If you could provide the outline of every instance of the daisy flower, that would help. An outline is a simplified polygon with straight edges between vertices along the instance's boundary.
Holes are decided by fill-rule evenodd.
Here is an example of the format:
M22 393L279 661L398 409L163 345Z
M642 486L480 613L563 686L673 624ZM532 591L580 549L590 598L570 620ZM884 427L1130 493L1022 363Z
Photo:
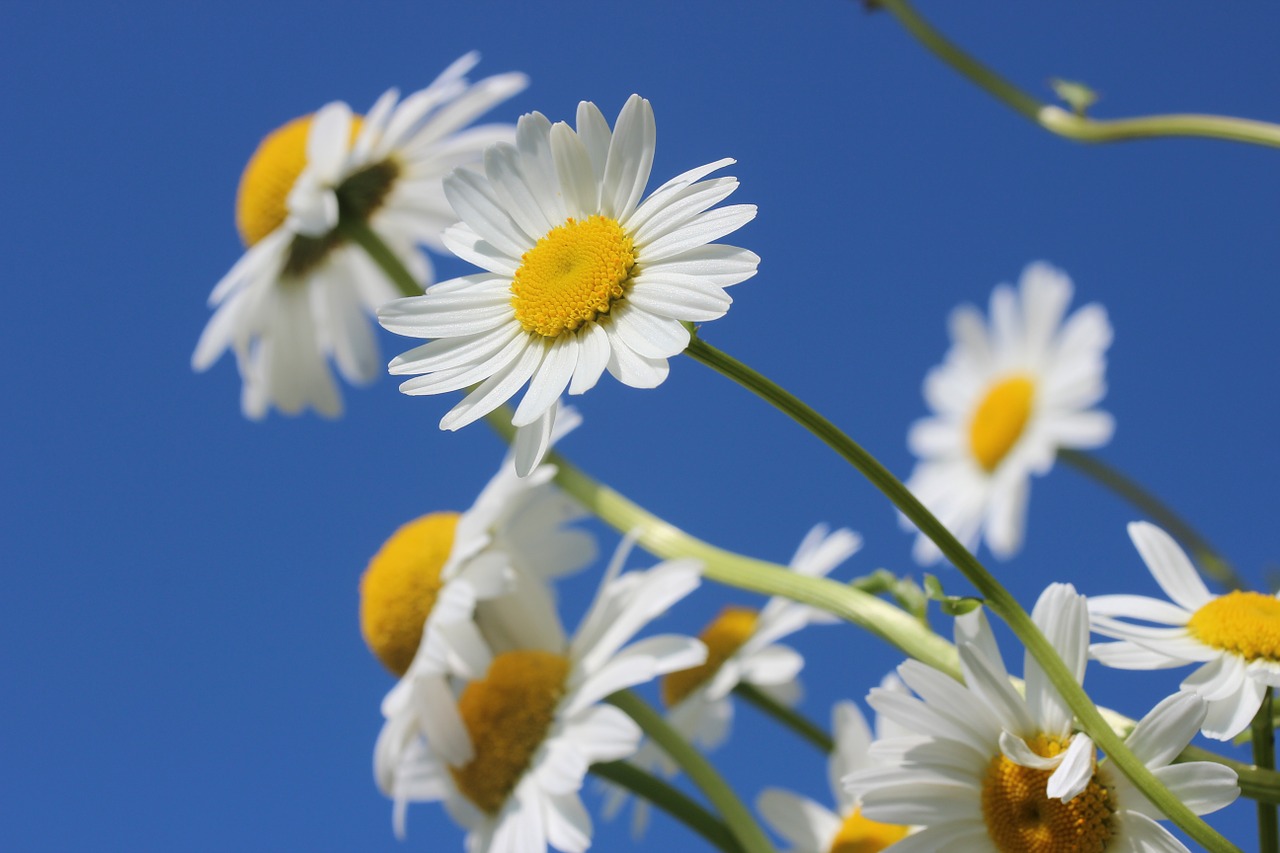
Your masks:
M928 372L923 393L934 414L913 424L908 437L909 447L919 460L907 486L970 551L976 550L980 536L999 559L1013 556L1021 546L1031 476L1048 473L1060 448L1095 448L1109 441L1115 424L1109 414L1091 408L1105 395L1105 353L1113 335L1103 307L1090 303L1063 320L1072 295L1072 282L1063 272L1043 263L1034 263L1023 272L1017 293L1007 284L996 287L990 301L990 327L975 306L961 305L950 317L952 345L942 365ZM941 554L927 537L919 535L913 553L920 563L934 563Z
M530 470L545 450L555 402L563 392L581 394L593 387L606 369L625 385L649 389L664 382L669 358L685 350L690 334L681 322L717 320L732 302L725 289L754 275L760 258L749 251L712 242L740 228L756 215L753 204L712 208L737 189L735 178L702 179L734 161L726 158L678 175L641 201L655 151L655 124L650 102L634 95L624 105L613 130L593 103L579 103L576 130L534 112L518 119L516 145L498 144L485 152L483 174L460 168L445 180L445 192L462 222L444 232L445 243L455 254L485 270L435 285L423 296L398 300L378 310L381 325L399 335L435 339L392 360L392 374L424 374L401 383L401 391L413 395L438 394L479 385L442 418L441 429L456 430L491 412L527 385L511 422L526 435L517 455L520 471Z
M621 548L575 636L495 655L485 675L462 686L455 703L448 683L438 676L430 691L442 698L425 713L426 736L419 745L419 765L405 776L413 781L407 793L411 800L442 800L451 816L467 830L467 850L471 853L535 853L550 846L567 853L578 853L588 848L593 827L578 794L590 764L623 759L635 752L642 734L638 726L617 708L600 703L608 695L703 660L706 648L692 637L657 635L627 645L639 631L699 585L701 564L690 560L668 561L648 570L617 574L626 550Z
M871 730L855 703L845 701L835 704L832 713L832 728L835 747L829 758L829 779L836 810L831 810L807 798L778 789L767 789L757 798L757 808L766 820L790 845L789 853L877 853L905 837L909 831L908 827L875 822L862 816L856 799L845 790L841 780L852 773L875 766L869 752L872 741ZM889 737L895 727L881 717L877 722L877 738ZM881 684L886 690L906 691L896 677L891 676Z
M1092 631L1120 642L1092 644L1090 654L1104 665L1124 669L1159 669L1197 663L1204 664L1181 683L1182 687L1198 692L1209 704L1202 732L1210 738L1229 740L1249 726L1270 687L1280 686L1280 599L1257 592L1233 591L1217 597L1208 591L1186 554L1166 532L1148 522L1135 522L1128 526L1129 535L1153 577L1171 601L1133 595L1090 596L1088 603ZM1121 618L1137 619L1155 625L1134 625Z
M960 849L974 853L1156 853L1186 850L1158 821L1163 817L1108 761L1099 762L1090 737L1072 730L1072 714L1032 657L1027 654L1025 698L1014 689L984 617L977 611L956 619L957 639L965 684L913 660L899 667L901 677L919 699L873 689L868 700L874 709L915 734L876 741L871 751L881 765L853 773L845 782L851 793L862 798L862 814L873 820L924 827L889 849L899 853ZM1195 693L1184 691L1161 702L1132 730L1125 743L1179 799L1198 814L1210 813L1234 801L1239 794L1234 770L1211 762L1170 763L1189 742L1205 717L1205 704ZM1041 595L1032 615L1078 681L1083 678L1087 657L1088 618L1085 599L1066 584L1053 584Z
M487 145L512 136L510 125L460 128L528 85L524 74L501 74L470 85L464 76L479 60L473 52L456 61L429 86L399 101L397 90L387 91L361 119L340 101L286 124L263 139L244 170L237 195L236 224L247 251L211 292L208 303L215 309L191 357L194 370L204 371L228 349L234 350L243 382L241 402L244 416L260 420L272 406L290 415L309 407L326 416L340 415L343 403L327 363L331 357L342 375L351 383L369 383L381 369L374 327L366 316L400 294L362 249L347 239L339 221L370 227L423 287L432 280L429 262L417 247L420 243L443 250L439 233L453 220L440 181L451 168L478 160Z

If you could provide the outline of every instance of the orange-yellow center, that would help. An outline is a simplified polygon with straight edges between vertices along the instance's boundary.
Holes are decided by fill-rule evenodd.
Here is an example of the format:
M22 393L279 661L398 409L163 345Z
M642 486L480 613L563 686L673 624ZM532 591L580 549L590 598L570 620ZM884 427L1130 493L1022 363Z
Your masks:
M991 761L984 776L981 797L982 814L991 842L1000 853L1104 853L1112 837L1115 808L1111 789L1100 783L1096 773L1083 791L1068 802L1046 796L1048 780L1053 771L1027 768L997 754ZM1043 735L1027 743L1035 752L1045 757L1051 757L1064 751L1069 742Z
M877 853L906 837L909 831L909 827L873 821L862 816L859 809L854 809L845 819L830 848L828 853Z
M1204 643L1213 647L1239 655L1249 661L1262 660L1280 662L1280 600L1258 592L1234 591L1210 601L1195 612L1188 623L1189 630Z
M662 697L667 708L676 705L699 687L711 680L726 660L736 652L755 631L758 615L754 609L730 605L725 607L721 612L698 636L707 647L707 658L704 663L692 668L671 673L662 680Z
M1028 376L1016 375L1004 379L990 388L974 412L969 429L970 449L976 461L988 473L993 472L1021 437L1032 412L1035 392L1034 382Z
M549 652L534 650L519 650L500 654L493 661L485 677L467 684L459 700L459 710L475 751L472 760L465 766L448 768L459 791L488 814L496 814L529 766L535 752L545 739L563 695L570 665L566 658Z
M400 527L384 544L370 562L360 581L360 620L362 634L371 651L396 676L402 676L408 669L419 646L425 622L433 607L442 584L441 573L450 554L459 517L458 513L441 512L423 516Z
M615 219L593 215L583 220L569 219L563 224L552 229L524 254L511 286L513 313L525 331L550 338L574 331L608 313L615 302L623 298L632 269L636 261L632 240Z

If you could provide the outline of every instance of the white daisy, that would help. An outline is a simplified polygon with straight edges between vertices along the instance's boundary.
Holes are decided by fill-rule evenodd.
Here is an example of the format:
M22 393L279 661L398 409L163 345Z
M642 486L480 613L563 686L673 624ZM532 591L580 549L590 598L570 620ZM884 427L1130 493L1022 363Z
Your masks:
M868 701L880 713L917 734L877 741L870 750L882 765L852 774L845 783L862 801L862 814L874 820L924 827L891 848L896 853L925 853L948 848L980 853L1165 853L1186 849L1156 821L1163 817L1109 762L1098 762L1091 738L1072 730L1072 714L1032 657L1027 654L1025 699L1014 689L985 618L977 611L956 620L957 642L967 686L914 660L903 663L898 672L919 699L873 690ZM1205 703L1192 692L1182 692L1159 703L1131 732L1125 743L1179 799L1199 815L1229 805L1239 794L1234 771L1210 761L1170 764L1194 735L1205 715ZM1041 595L1032 616L1079 682L1085 671L1088 622L1085 599L1068 585L1053 584Z
M550 846L567 853L578 853L590 846L591 822L578 794L590 764L622 759L634 753L641 735L639 727L617 708L600 703L608 695L702 660L706 649L694 638L671 635L652 636L623 648L641 629L698 586L701 565L689 560L668 561L648 570L620 575L621 549L574 638L497 654L484 677L465 684L455 704L448 684L438 676L427 691L443 698L425 712L426 736L418 745L418 765L406 774L406 795L412 800L440 800L466 830L469 853L535 853Z
M1062 320L1074 288L1066 274L1044 263L1033 263L1023 272L1017 294L1009 285L999 285L991 296L989 329L977 307L962 304L950 317L952 345L943 363L929 372L924 383L924 397L935 414L914 424L908 436L909 447L920 459L907 486L971 552L982 537L996 557L1009 558L1021 548L1031 474L1043 475L1052 468L1058 448L1095 448L1109 441L1115 425L1109 414L1091 408L1105 396L1105 353L1113 335L1103 307L1090 303ZM928 538L920 534L913 553L922 564L937 561L940 552Z
M214 311L191 358L194 370L204 371L230 347L235 353L243 381L242 410L248 418L261 419L272 406L291 415L309 407L326 416L340 415L343 402L326 363L331 356L343 376L352 383L370 383L381 369L374 330L366 315L400 294L362 249L349 241L339 226L340 217L369 226L424 288L432 280L430 265L417 244L443 249L439 234L453 220L441 186L441 176L461 164L478 161L485 146L513 136L510 126L486 126L457 131L528 84L523 74L503 74L470 85L464 76L479 59L473 52L456 61L430 86L400 101L394 88L383 95L363 118L354 117L346 104L336 102L281 127L262 141L243 173L237 198L237 226L247 250L208 297Z
M1092 630L1121 642L1092 644L1090 654L1105 665L1125 669L1159 669L1198 663L1204 664L1184 680L1181 685L1200 694L1209 703L1203 731L1207 737L1229 740L1249 726L1270 687L1280 686L1280 599L1257 592L1235 591L1216 597L1209 592L1185 553L1168 534L1151 523L1137 522L1128 525L1128 532L1148 569L1172 602L1135 595L1090 596L1088 604ZM1156 625L1136 625L1122 621L1120 617L1139 620Z
M479 385L441 419L441 429L456 430L494 410L528 384L511 423L540 438L527 440L517 458L521 471L531 469L545 448L553 404L562 393L580 394L593 387L606 369L627 386L651 389L666 380L669 358L683 351L690 337L682 321L704 322L723 316L732 301L724 289L754 275L760 258L749 251L711 242L742 227L756 215L752 204L712 208L737 188L736 178L701 179L734 161L728 158L691 170L665 183L641 203L655 149L655 122L649 102L634 94L623 107L613 131L592 103L579 104L576 130L534 112L519 118L516 145L498 144L485 152L483 175L462 168L445 180L445 191L462 222L445 232L445 243L456 254L486 271L434 285L424 296L398 300L378 310L381 324L395 333L434 340L392 360L392 374L424 374L399 386L407 395L436 394Z
M807 798L780 789L768 788L757 798L757 808L766 820L790 845L789 853L876 853L907 836L909 827L875 822L862 816L856 799L845 790L841 780L852 773L875 766L869 752L872 741L871 730L855 703L845 701L835 704L832 713L832 728L835 747L828 760L829 780L837 810L833 811ZM877 718L877 738L886 738L897 731L886 731L886 719ZM904 691L896 677L891 677L881 684L886 689Z

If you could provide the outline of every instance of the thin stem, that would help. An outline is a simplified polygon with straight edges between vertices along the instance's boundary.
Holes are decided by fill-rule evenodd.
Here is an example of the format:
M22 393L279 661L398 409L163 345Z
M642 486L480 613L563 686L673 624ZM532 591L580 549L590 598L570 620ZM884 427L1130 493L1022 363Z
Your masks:
M819 726L794 709L778 702L756 687L741 681L733 691L765 713L782 723L823 752L830 753L834 748L834 742L831 736Z
M1272 689L1268 686L1265 690L1262 703L1252 723L1252 749L1255 766L1262 768L1275 769L1274 733L1272 711ZM1259 834L1259 853L1277 853L1280 849L1280 830L1277 823L1277 810L1274 804L1259 802L1257 806Z
M660 808L695 832L724 853L741 853L742 849L727 826L698 803L669 783L625 761L614 761L590 766L590 772L599 777L624 788Z
M711 764L655 710L630 691L620 691L609 696L606 700L620 709L639 725L650 738L673 759L719 812L744 853L773 853L773 847L751 813Z
M421 284L414 278L391 250L369 226L366 222L354 217L344 217L339 220L337 231L360 246L380 268L404 296L420 296L424 292Z
M1111 120L1091 119L1043 102L1014 85L948 39L918 14L907 0L874 0L875 5L886 10L929 51L964 76L1027 119L1056 135L1079 142L1097 143L1166 137L1205 137L1280 148L1280 124L1226 116L1199 114L1170 114Z
M1062 449L1058 451L1058 458L1126 500L1140 511L1146 514L1189 549L1205 575L1232 589L1242 589L1246 586L1229 563L1187 522L1158 498L1131 479L1096 457L1076 450Z
M1014 598L926 507L880 462L821 415L775 383L694 336L685 352L761 397L824 441L882 492L907 517L976 588L988 606L1006 622L1030 654L1035 658L1057 691L1077 717L1081 727L1135 785L1184 832L1213 853L1238 850L1169 791L1152 772L1129 749L1109 725L1048 640Z

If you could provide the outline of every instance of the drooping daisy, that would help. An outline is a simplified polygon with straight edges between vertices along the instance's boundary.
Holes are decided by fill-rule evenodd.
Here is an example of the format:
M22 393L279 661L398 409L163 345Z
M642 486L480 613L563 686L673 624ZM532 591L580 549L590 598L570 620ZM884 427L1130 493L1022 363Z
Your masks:
M236 223L247 251L215 287L208 300L215 309L191 357L194 370L204 371L229 348L234 351L242 378L242 410L248 418L261 419L272 406L290 415L310 407L327 417L340 414L343 403L327 364L330 357L348 382L369 383L381 370L375 331L367 316L400 293L360 247L350 241L341 224L358 222L372 229L423 287L431 283L430 264L417 245L443 249L439 234L453 220L441 186L441 176L459 165L479 160L484 147L513 135L510 126L480 126L458 132L484 112L527 86L524 74L503 74L470 85L464 75L478 62L478 55L472 52L452 64L430 86L399 101L394 88L383 95L363 118L353 116L346 104L336 102L282 126L262 140L243 173L237 197Z
M766 789L757 799L758 810L777 833L790 844L789 853L877 853L905 837L909 831L908 827L875 822L862 816L856 799L844 789L842 781L847 775L874 766L869 751L872 741L871 729L855 703L845 701L835 704L832 713L832 726L835 748L828 759L829 779L837 810L833 811L807 798L779 789ZM903 691L895 677L881 685L886 689ZM883 720L877 719L877 737L888 737Z
M1104 309L1098 304L1085 305L1063 321L1074 288L1066 274L1044 263L1033 263L1023 272L1017 293L1006 284L996 287L990 301L990 327L973 305L960 305L949 318L952 346L942 364L929 372L924 383L924 397L935 414L914 424L908 436L909 447L920 458L907 486L971 552L982 538L996 557L1009 558L1021 548L1031 476L1049 472L1059 448L1088 449L1107 443L1115 426L1110 415L1092 408L1105 394L1105 353L1113 335ZM934 562L941 555L929 538L919 535L913 552L920 563Z
M1157 822L1163 816L1108 761L1099 762L1090 737L1072 731L1072 715L1032 657L1027 654L1025 699L1013 688L985 618L977 611L957 619L957 640L966 684L913 660L903 664L898 672L920 699L873 690L868 701L880 713L916 733L875 742L871 751L881 766L856 772L845 781L852 794L861 797L863 815L873 820L924 827L890 848L895 853L928 853L944 849L989 853L1163 853L1186 849ZM1161 701L1131 732L1125 743L1179 799L1198 814L1210 813L1234 801L1239 792L1234 771L1210 761L1170 764L1194 735L1205 715L1205 704L1196 694L1185 691ZM1079 681L1085 670L1088 621L1085 600L1068 585L1054 584L1039 599L1032 616Z
M703 660L705 648L694 638L671 635L652 636L624 647L636 633L699 585L700 564L687 560L668 561L648 570L616 574L622 560L616 557L574 638L538 648L516 649L495 655L485 675L464 685L455 704L447 682L437 679L430 692L447 699L434 703L425 717L426 737L418 744L418 766L405 772L413 787L405 791L410 800L442 800L452 817L468 830L467 848L470 853L535 853L550 846L567 853L579 853L590 845L592 823L578 795L590 764L622 759L635 752L641 734L639 726L615 707L600 703L608 695Z
M736 178L701 179L734 161L724 159L678 175L641 202L655 151L655 122L649 102L633 94L623 108L613 130L592 103L579 104L576 130L534 112L519 118L516 145L499 144L486 151L483 175L461 168L445 180L445 192L462 222L446 231L444 241L454 253L486 271L434 285L424 296L398 300L378 310L381 325L398 334L435 339L392 360L392 374L425 374L399 386L407 395L437 394L479 385L441 419L441 429L456 430L494 410L528 384L511 422L537 438L525 442L517 459L521 472L531 469L545 449L553 405L563 391L578 395L593 387L606 369L627 386L651 389L666 380L669 358L683 351L690 337L682 321L704 322L723 316L732 301L724 289L754 275L760 258L749 251L712 242L749 222L756 213L752 204L712 208L737 188Z
M1129 524L1128 533L1150 572L1172 602L1135 595L1090 596L1088 603L1092 630L1120 642L1090 645L1090 654L1104 665L1125 669L1169 668L1195 663L1204 664L1182 682L1182 687L1198 692L1209 704L1202 732L1208 737L1229 740L1249 726L1270 687L1280 686L1280 599L1257 592L1235 591L1216 597L1209 592L1185 553L1165 531L1145 521ZM1122 621L1121 617L1156 624L1137 625Z

